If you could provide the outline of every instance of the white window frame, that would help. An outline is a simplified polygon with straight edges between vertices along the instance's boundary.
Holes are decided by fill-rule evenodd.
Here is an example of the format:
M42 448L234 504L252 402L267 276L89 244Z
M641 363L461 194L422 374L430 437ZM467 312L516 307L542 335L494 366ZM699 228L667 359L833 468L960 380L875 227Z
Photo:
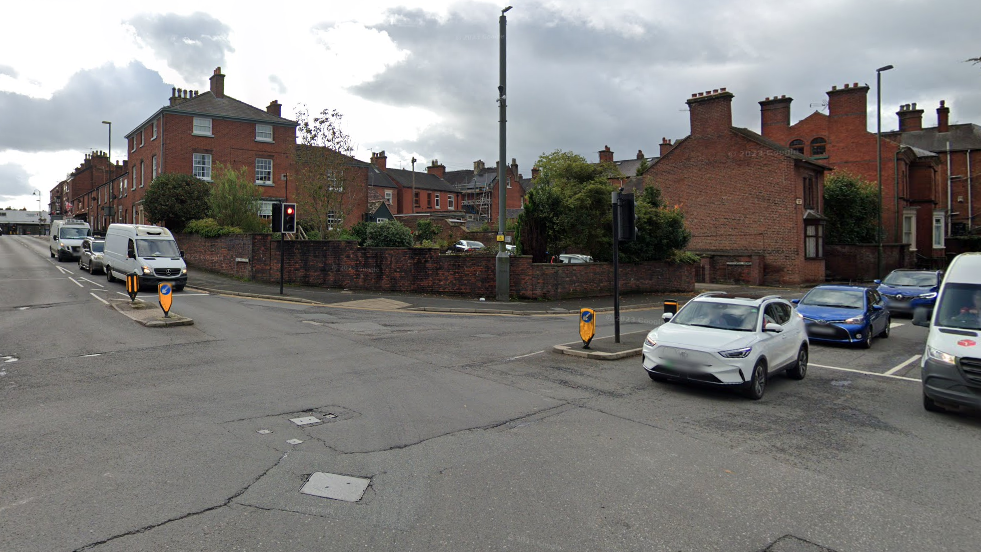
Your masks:
M279 202L265 201L259 201L259 217L265 219L271 219L272 217L273 205L279 205Z
M903 243L910 244L909 251L917 251L916 230L916 216L915 212L908 212L903 214Z
M131 152L135 152L136 148L136 143L135 136L134 136L130 138Z
M144 187L145 173L145 164L142 159L140 162L140 188ZM136 188L136 182L134 178L132 189L135 190Z
M151 181L157 177L157 156L153 154L152 158L151 177Z
M260 142L273 143L273 129L272 125L260 124L256 124L256 130L255 141ZM266 132L268 128L268 133Z
M941 249L945 248L945 213L941 211L936 211L933 215L933 241L932 239L934 249Z
M202 180L211 182L212 154L194 153L192 155L192 175Z
M194 117L192 124L192 135L213 137L212 118Z
M328 231L333 231L335 226L339 226L342 222L342 218L340 215L336 215L334 211L328 211L327 216L327 225Z
M441 202L440 199L440 195L439 193L435 193L434 206L435 209L440 209Z
M393 192L390 190L385 190L384 194L385 196L385 201L387 205L392 205L393 199Z
M140 132L140 147L143 147L145 143L145 128L142 128Z
M448 194L447 197L447 209L452 210L455 208L455 196L452 194Z
M272 178L273 172L273 159L257 158L255 165L255 184L265 186L273 186L273 182ZM268 163L268 168L264 167ZM261 164L263 167L259 168Z
M155 119L152 123L152 130L151 141L156 139L157 137L157 122Z

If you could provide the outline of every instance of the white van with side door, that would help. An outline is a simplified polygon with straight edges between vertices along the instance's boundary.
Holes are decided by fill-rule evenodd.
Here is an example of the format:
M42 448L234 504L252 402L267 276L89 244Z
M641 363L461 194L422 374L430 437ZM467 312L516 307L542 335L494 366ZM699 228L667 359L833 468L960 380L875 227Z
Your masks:
M945 406L981 410L981 252L959 254L949 265L939 289L932 317L928 319L925 312L915 313L913 324L930 327L921 364L924 408L929 411L943 411Z
M72 219L54 220L51 225L49 244L49 252L51 257L59 261L66 260L77 260L81 254L82 239L92 235L91 227L86 221Z
M111 224L106 232L103 262L108 281L112 282L118 279L125 279L126 275L138 274L141 286L156 286L163 281L171 283L175 291L183 290L187 281L187 268L183 258L183 253L179 248L171 232L165 227L137 224Z

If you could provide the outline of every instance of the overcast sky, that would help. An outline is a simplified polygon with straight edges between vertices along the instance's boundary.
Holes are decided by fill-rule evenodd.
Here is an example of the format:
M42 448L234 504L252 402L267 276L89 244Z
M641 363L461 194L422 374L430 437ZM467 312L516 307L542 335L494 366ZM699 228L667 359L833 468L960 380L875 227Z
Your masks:
M343 112L342 127L357 146L356 157L367 161L372 151L386 150L389 166L408 168L413 155L419 171L436 158L449 170L469 169L478 158L492 167L498 156L499 15L508 4L471 1L253 2L54 2L39 0L4 6L4 32L0 34L0 207L37 209L37 188L47 208L48 191L81 163L86 153L107 148L110 129L100 121L112 121L112 158L125 158L125 134L166 103L174 86L204 92L215 66L223 68L226 94L261 108L276 98L288 118L303 104L312 113L328 108ZM575 151L593 162L607 144L619 159L656 155L662 138L680 139L690 132L685 101L692 93L725 87L734 94L733 124L760 132L758 101L773 95L792 96L792 123L822 109L832 85L869 84L869 128L875 127L875 69L891 63L896 69L882 74L883 130L895 130L898 105L915 102L924 110L924 126L935 126L938 101L946 99L952 123L981 123L981 66L963 61L981 55L981 5L975 0L924 2L884 1L669 1L512 0L507 17L508 159L515 157L525 177L540 154L558 149Z

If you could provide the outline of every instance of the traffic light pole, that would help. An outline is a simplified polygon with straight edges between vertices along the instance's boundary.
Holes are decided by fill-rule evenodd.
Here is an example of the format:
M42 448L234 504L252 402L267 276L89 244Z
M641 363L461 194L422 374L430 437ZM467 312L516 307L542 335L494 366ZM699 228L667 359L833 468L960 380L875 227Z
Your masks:
M613 220L613 244L614 248L613 255L614 304L615 343L620 344L620 314L618 261L620 216L621 208L621 195L622 187L618 191L612 192Z
M280 236L281 234L280 253L280 295L284 295L284 283L285 251L285 232L281 231L283 230L281 227ZM282 210L282 204L278 207Z

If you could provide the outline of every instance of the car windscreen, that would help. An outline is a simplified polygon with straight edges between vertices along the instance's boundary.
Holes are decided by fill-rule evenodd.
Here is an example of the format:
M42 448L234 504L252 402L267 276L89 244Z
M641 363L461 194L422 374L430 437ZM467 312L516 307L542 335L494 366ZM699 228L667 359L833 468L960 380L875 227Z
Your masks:
M981 285L948 283L945 287L937 307L937 314L935 324L939 326L975 330L981 330Z
M693 301L684 307L670 322L686 325L740 331L756 331L759 309L752 306L721 302Z
M172 240L140 239L136 239L137 249L137 255L141 257L179 257L180 253L176 243Z
M807 305L821 307L851 308L860 309L864 308L864 302L865 290L844 290L822 289L812 289L800 302L801 305Z
M99 253L104 252L105 242L101 241L91 241L91 248L92 252Z
M909 286L928 287L937 286L937 272L891 272L883 281L884 284L896 286Z
M61 227L59 234L60 239L81 239L89 235L91 231L89 228L73 227Z

